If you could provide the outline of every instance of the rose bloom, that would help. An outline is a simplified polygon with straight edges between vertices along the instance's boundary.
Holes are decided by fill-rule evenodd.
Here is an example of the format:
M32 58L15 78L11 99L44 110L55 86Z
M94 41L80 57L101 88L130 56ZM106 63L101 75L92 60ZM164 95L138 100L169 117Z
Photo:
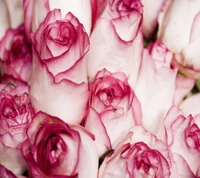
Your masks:
M112 147L115 148L118 143L124 138L127 133L127 130L131 127L135 125L142 125L142 116L140 104L134 92L127 81L128 80L125 74L121 72L111 73L105 69L98 72L94 79L94 81L90 84L89 89L90 93L89 106L95 109L98 114L92 115L89 114L86 118L85 127L93 133L99 131L100 135L104 134L100 128L101 123L105 128L104 132L109 136ZM104 142L105 145L109 148L108 142ZM98 120L95 122L92 120ZM93 124L99 122L99 124Z
M98 178L138 178L151 177L158 178L156 177L163 178L173 178L194 177L190 171L185 169L185 162L177 155L172 155L165 144L160 140L158 140L155 136L148 132L142 127L136 126L130 129L125 139L120 142L113 153L106 156L100 168Z
M65 119L70 119L65 122L73 122L80 123L86 111L89 94L88 89L87 79L84 55L89 49L89 39L87 34L85 31L83 26L72 13L68 13L64 19L62 19L60 10L56 9L49 12L44 21L40 25L36 32L32 33L33 55L33 65L31 81L31 89L30 93L31 97L31 101L36 111L41 110L55 116Z
M176 153L181 155L186 161L188 165L188 169L191 169L195 176L200 176L199 167L200 167L200 163L199 159L200 155L200 115L198 115L194 117L190 115L187 117L184 116L182 111L175 106L173 106L169 111L164 121L163 137L165 142L169 147L173 153Z
M0 63L1 73L4 74L4 73L12 75L16 78L19 79L26 81L29 81L31 73L32 61L32 54L31 45L28 41L25 34L24 27L23 25L22 25L15 29L8 29L8 30L5 35L0 42Z
M23 159L21 152L21 146L22 142L26 139L26 132L27 128L31 121L34 114L33 108L31 107L29 99L29 88L27 85L23 85L17 86L16 84L21 82L16 81L15 83L1 83L0 86L0 164L4 165L7 169L11 170L18 175L22 175L26 168L26 165Z
M23 143L22 147L22 151L23 155L28 167L29 173L29 177L38 178L54 178L52 177L61 178L65 177L70 178L93 178L97 177L98 165L98 157L96 148L94 144L94 136L81 126L73 124L69 125L57 118L46 114L46 113L38 112L34 118L28 129L28 139Z
M25 1L24 2L24 6L25 26L28 37L29 36L31 32L35 32L38 28L41 22L43 22L46 16L49 12L50 11L55 9L59 9L61 10L62 18L64 18L68 12L70 12L74 14L84 26L88 35L90 34L92 23L92 9L90 0L58 0L60 1L54 0L27 0Z
M127 75L130 85L134 88L138 75L141 59L143 46L143 42L141 29L142 17L142 13L143 11L141 2L138 0L124 1L126 0L108 0L105 9L97 20L94 26L90 39L91 43L91 47L89 51L86 56L87 60L87 66L89 81L93 80L97 72L105 68L111 72L123 72Z
M200 53L199 49L200 43L200 33L199 29L200 25L200 1L196 0L190 0L192 1L184 0L176 0L171 3L169 7L164 10L161 14L159 18L159 25L158 38L172 51L176 54L175 61L173 61L179 65L179 70L186 75L191 77L198 78L200 77Z

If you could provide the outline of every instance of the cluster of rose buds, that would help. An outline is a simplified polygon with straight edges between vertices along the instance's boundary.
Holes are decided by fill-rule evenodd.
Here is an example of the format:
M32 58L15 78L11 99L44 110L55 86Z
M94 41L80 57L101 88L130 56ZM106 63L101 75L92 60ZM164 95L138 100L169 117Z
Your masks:
M148 178L200 178L200 29L200 0L35 0L0 0L0 178Z

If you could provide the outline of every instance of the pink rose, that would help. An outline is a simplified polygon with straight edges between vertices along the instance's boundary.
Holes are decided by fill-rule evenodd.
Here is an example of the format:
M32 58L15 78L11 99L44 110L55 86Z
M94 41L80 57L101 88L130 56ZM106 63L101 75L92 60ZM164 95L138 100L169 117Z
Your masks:
M200 59L199 61L200 55L199 49L200 43L200 33L199 29L200 25L200 1L192 0L191 1L185 0L176 0L171 3L169 7L164 10L161 14L159 18L159 25L158 38L172 51L176 54L175 62L179 65L181 72L188 76L196 78L200 78Z
M26 85L14 86L17 82L13 83L9 82L10 83L1 83L0 86L0 164L4 165L7 169L12 170L14 174L22 175L26 168L26 165L23 159L21 152L21 146L22 142L26 139L26 132L27 128L31 121L34 114L34 112L30 104L29 97L29 87Z
M90 96L89 103L90 107L94 108L98 114L94 115L88 115L85 122L85 127L89 129L95 130L96 133L100 129L101 122L103 125L105 127L105 131L109 136L112 147L115 148L118 143L127 135L127 130L131 127L135 125L142 125L142 117L140 103L137 98L133 90L128 83L126 75L122 72L112 73L105 69L99 72L98 72L94 79L94 81L90 84L89 88L90 92ZM108 142L104 143L109 148ZM102 136L104 132L99 131ZM100 121L93 122L94 119ZM93 124L100 122L99 124Z
M170 170L171 166L171 162L169 153L167 148L164 143L160 140L158 140L155 136L151 134L141 127L133 127L123 141L120 142L113 153L107 156L100 167L99 178L133 178L138 177L136 178L151 177L158 177L169 178L171 173Z
M127 135L117 146L113 153L107 155L104 160L100 167L99 174L98 178L142 178L146 177L173 178L182 178L195 177L187 165L186 161L178 154L172 154L166 145L154 135L150 133L142 127L136 126L130 129Z
M93 178L97 177L98 165L98 157L96 148L94 144L94 139L93 135L80 126L75 124L69 125L57 118L46 114L39 111L34 118L33 121L28 129L28 139L23 143L22 147L22 151L23 155L28 167L30 176L36 178L42 178L40 177L50 178L54 177L58 178L62 177L73 178Z
M164 121L165 132L164 134L165 142L169 147L173 153L179 154L186 160L188 165L189 165L189 169L191 169L196 176L200 176L199 168L200 166L199 158L200 156L200 136L199 138L200 132L200 115L193 117L190 114L187 118L183 116L183 114L181 110L174 106L169 111Z
M76 16L83 25L86 30L87 33L90 34L92 23L92 9L90 0L41 0L27 0L24 3L25 22L25 26L28 37L31 32L35 32L38 28L41 22L43 22L46 16L49 12L50 11L55 9L59 9L61 10L62 18L64 18L68 12L70 12Z
M16 78L26 81L29 81L31 73L32 61L32 54L31 45L28 41L25 34L24 27L23 25L22 25L15 29L9 29L6 33L5 35L0 42L0 63L1 73L4 74L4 73L12 75Z
M84 55L89 49L89 39L87 34L84 30L83 25L80 24L77 18L70 13L68 13L64 19L62 19L60 10L55 9L55 10L49 12L44 21L40 25L38 29L35 33L32 33L33 55L33 65L31 81L31 89L30 93L31 97L31 101L36 111L41 110L55 116L65 119L66 122L73 122L80 123L86 111L89 94L88 89L87 79Z
M140 64L143 46L142 34L141 30L142 16L142 5L139 0L133 0L129 1L121 0L109 0L106 5L105 9L101 15L96 22L90 38L91 43L91 47L89 51L86 56L87 60L87 67L89 80L92 81L95 76L97 72L105 68L111 72L123 72L127 75L130 85L134 88L138 75Z
M136 95L141 104L142 110L142 122L144 127L149 131L156 134L159 129L160 125L162 125L163 120L167 112L172 105L174 101L174 96L176 85L176 76L178 70L176 66L173 68L171 67L170 62L173 56L171 52L163 45L158 41L149 49L143 51L143 56L139 75L137 84L135 90Z

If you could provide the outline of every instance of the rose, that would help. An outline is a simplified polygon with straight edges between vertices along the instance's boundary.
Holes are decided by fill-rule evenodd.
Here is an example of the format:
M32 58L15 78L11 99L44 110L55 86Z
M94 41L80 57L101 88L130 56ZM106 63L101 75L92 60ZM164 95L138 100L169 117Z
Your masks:
M89 95L87 83L87 79L84 55L89 50L89 39L83 27L79 22L77 18L70 13L68 13L64 19L61 19L61 11L56 9L49 12L44 21L40 25L37 31L32 34L33 54L33 65L31 81L31 89L30 93L31 97L31 101L36 111L41 110L55 116L65 119L67 119L66 122L73 122L80 123L84 115L87 108L87 104Z
M26 130L32 119L34 112L30 104L29 99L29 87L26 85L16 86L10 82L11 83L1 83L0 86L0 163L6 167L7 169L12 170L14 174L22 175L26 168L26 166L21 153L21 143L25 140L26 136ZM18 81L15 83L19 83Z
M169 147L173 153L176 153L181 155L187 162L190 168L196 176L200 176L199 168L200 166L199 158L200 156L200 136L199 138L200 132L200 115L193 117L190 114L187 118L183 116L183 115L182 111L175 106L169 110L169 111L164 121L165 132L163 137L165 142Z
M22 4L23 0L17 0L12 2L12 1L11 1L4 0L0 1L0 13L1 11L0 20L1 24L0 29L0 40L4 35L8 28L16 28L23 23L23 11Z
M41 22L43 22L46 16L49 12L50 11L56 9L60 9L62 14L62 18L64 18L67 13L70 12L76 16L83 25L89 35L91 30L92 16L91 5L90 0L63 0L56 1L54 0L42 0L44 1L36 0L27 0L24 3L25 22L25 26L28 37L31 32L35 32L38 28Z
M148 38L151 37L151 36L155 30L158 23L158 19L159 13L162 9L162 8L166 3L166 2L170 0L164 1L166 0L151 1L145 0L141 0L144 7L143 19L142 28L144 36Z
M99 173L99 178L120 178L124 177L129 178L138 177L136 178L143 177L166 177L164 178L170 177L170 166L171 166L169 153L167 148L161 140L159 140L154 136L141 127L137 127L130 128L129 134L125 138L116 148L113 154L107 156L103 162L100 168Z
M29 81L31 73L32 58L32 54L31 45L26 38L24 28L24 26L22 25L15 29L10 29L7 31L5 35L0 42L0 63L1 73L4 74L4 73L12 75L16 78L26 81Z
M98 114L90 114L86 117L85 126L88 129L96 132L99 131L101 136L105 132L108 134L112 147L115 148L119 141L123 139L127 133L127 130L131 127L135 125L142 125L142 117L140 103L137 98L133 90L127 81L126 75L122 72L112 73L105 69L98 72L94 79L94 82L90 83L89 90L90 91L89 106L95 109ZM104 128L105 126L105 131L99 130L102 123ZM107 140L104 144L109 148L109 144ZM92 120L98 120L95 122ZM98 123L100 124L93 124Z
M121 0L109 0L103 12L96 22L90 38L91 43L91 47L89 51L86 56L87 60L87 67L89 80L92 81L97 72L105 68L111 72L124 72L127 76L129 80L130 85L134 88L135 84L137 80L139 70L143 45L141 29L142 15L142 5L139 0L133 0L129 1Z
M159 25L158 38L172 51L176 54L175 62L178 63L181 72L188 76L194 77L195 78L199 78L200 66L199 57L200 59L200 53L198 49L200 45L200 34L199 30L200 20L200 2L198 1L176 0L171 3L171 5L162 12L159 18ZM178 8L178 13L176 12Z
M171 53L166 47L158 42L157 42L149 49L145 49L143 52L143 56L139 75L135 90L136 95L141 103L142 111L142 122L144 127L149 131L156 134L160 127L167 112L173 103L175 90L176 86L176 77L178 69L175 65L172 69L170 63L173 55L169 53Z
M106 156L101 166L100 167L99 174L98 178L133 178L137 177L138 178L149 177L182 178L195 177L194 175L187 166L187 164L181 156L176 154L172 154L166 145L154 135L150 133L141 126L133 126L129 131L127 135L117 146L114 152Z
M28 129L28 139L23 143L22 147L22 151L25 160L28 166L30 176L36 178L45 177L43 178L52 177L66 177L73 178L77 177L82 178L92 178L97 177L98 165L98 157L95 145L94 144L94 138L92 134L79 125L73 124L69 125L57 118L46 114L39 111L34 118L33 121Z

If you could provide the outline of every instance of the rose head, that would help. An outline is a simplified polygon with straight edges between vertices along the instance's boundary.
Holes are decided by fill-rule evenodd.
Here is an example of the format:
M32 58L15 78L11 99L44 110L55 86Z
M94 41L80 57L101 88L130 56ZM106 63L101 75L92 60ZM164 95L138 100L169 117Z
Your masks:
M28 1L24 1L24 17L25 15L24 21L27 34L29 38L31 32L35 32L38 28L41 22L43 22L45 18L49 12L55 9L60 9L62 14L62 19L69 12L73 13L79 20L84 26L89 36L90 34L92 23L92 9L90 0L81 0L83 1L77 0L72 0L74 1L68 0L58 0L60 1L54 0L42 0L44 1L36 0L26 0Z
M126 75L121 72L115 73L111 73L105 69L98 72L93 81L89 86L90 94L89 105L96 110L99 116L100 120L103 124L109 137L110 137L111 142L113 149L120 140L127 134L127 130L131 127L135 125L141 125L142 121L142 116L141 112L140 103L137 98L129 84L128 84ZM92 120L89 115L86 119L86 129ZM98 130L99 126L91 124Z
M100 168L99 178L133 178L138 177L136 178L151 177L166 177L164 178L170 177L170 159L168 151L166 146L159 140L156 137L149 133L141 127L133 127L125 138L125 139L120 142L112 155L108 155L105 159L103 163Z
M200 156L200 148L199 150L200 142L200 119L199 115L194 117L190 114L187 118L183 116L183 114L181 110L174 106L169 111L164 121L165 131L165 138L167 138L165 142L166 142L173 153L175 153L179 154L186 160L189 167L193 172L195 176L200 176L198 170L200 166L199 158Z
M85 31L83 26L73 14L69 13L62 19L60 10L55 9L48 13L44 21L40 25L38 29L35 33L32 33L33 55L33 68L31 80L31 101L36 111L41 110L55 116L65 119L71 119L65 122L71 122L80 123L86 111L89 93L88 90L87 79L84 55L89 49L89 39L87 34ZM44 105L44 100L47 103Z
M22 25L15 29L9 29L6 33L5 35L0 42L0 66L2 74L6 74L13 75L15 78L20 79L25 81L29 81L31 73L32 61L32 54L31 45L26 38L24 28L24 26Z
M28 139L23 143L22 150L26 163L27 163L30 175L35 178L44 177L50 177L83 178L87 177L89 178L93 178L97 176L98 164L98 157L97 153L96 148L93 141L94 137L87 131L79 125L69 125L65 123L61 120L55 117L50 116L44 113L39 112L34 118L28 130Z
M22 142L26 139L26 132L27 128L31 121L34 114L33 109L30 104L29 97L29 90L28 86L15 86L12 84L0 84L0 163L10 170L11 170L16 174L22 174L26 167L20 151Z

